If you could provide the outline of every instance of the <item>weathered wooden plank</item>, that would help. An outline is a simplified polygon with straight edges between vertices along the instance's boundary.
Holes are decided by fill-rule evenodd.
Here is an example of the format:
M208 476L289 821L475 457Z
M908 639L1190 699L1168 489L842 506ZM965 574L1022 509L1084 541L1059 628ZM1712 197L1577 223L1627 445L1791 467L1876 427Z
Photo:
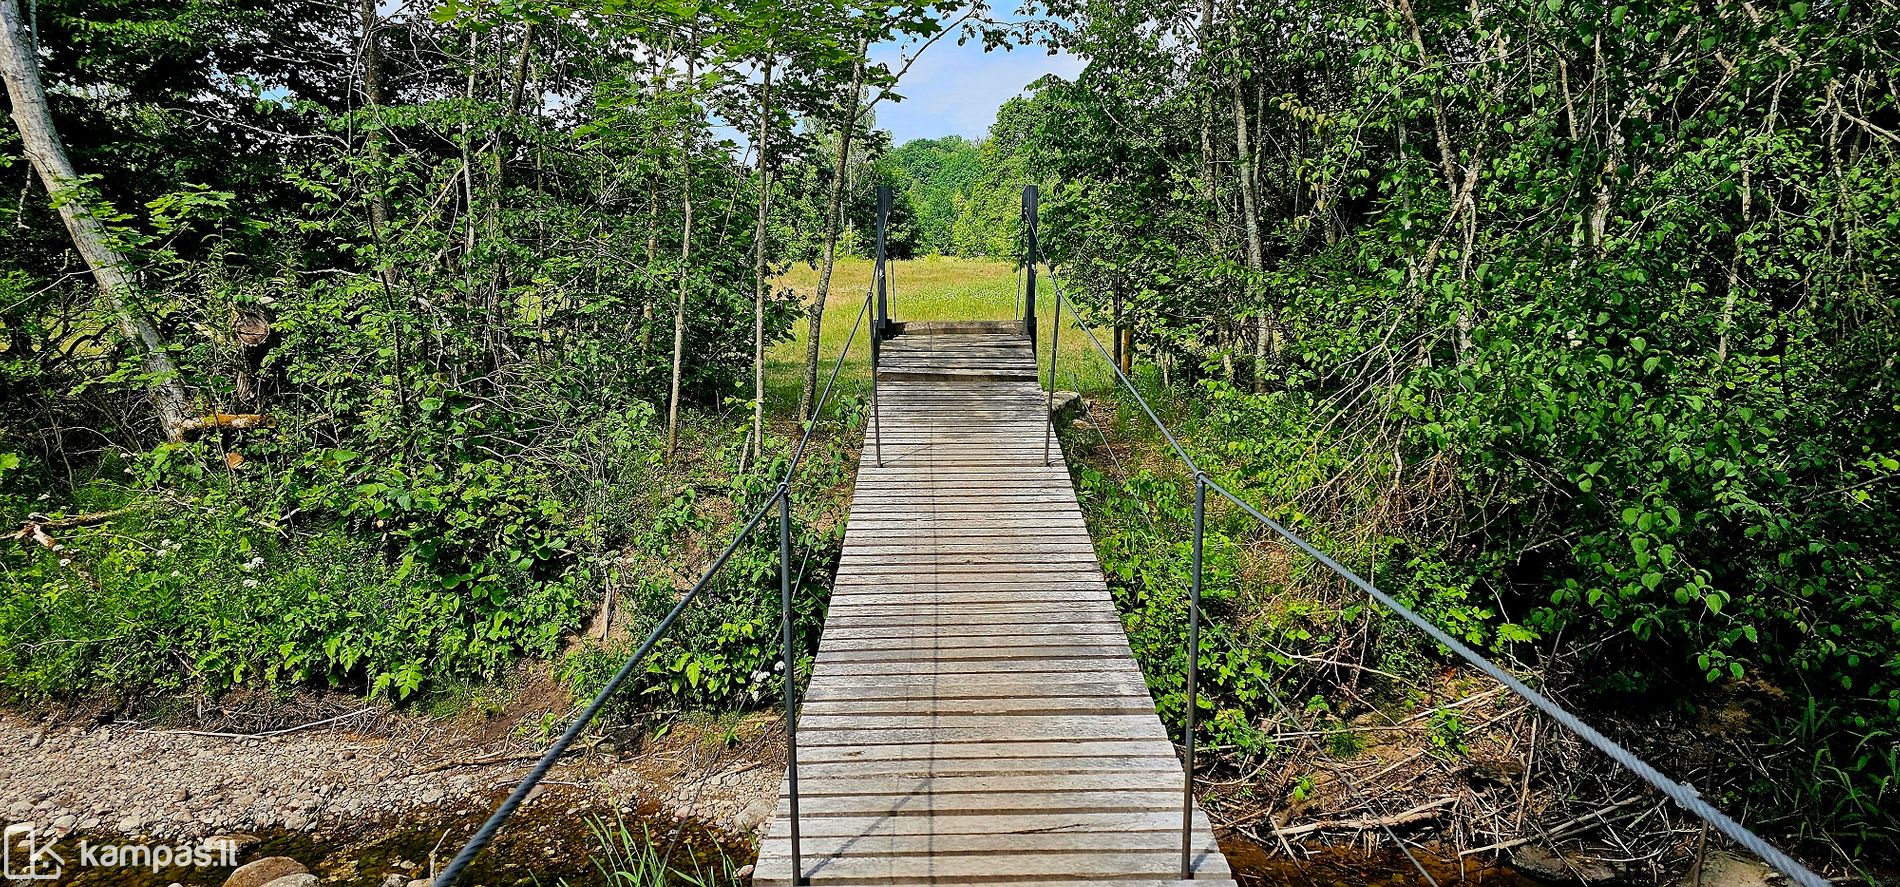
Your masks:
M857 760L822 762L800 761L801 780L841 777L873 778L886 776L912 778L937 777L1019 777L1045 779L1074 775L1086 777L1097 774L1138 774L1152 769L1179 778L1179 761L1173 756L1147 756L1125 754L1114 758L1088 757L1050 757L1020 756L1008 758L945 760Z
M881 835L969 835L1072 831L1117 832L1133 835L1148 834L1172 836L1172 847L1178 852L1182 814L1178 803L1164 809L1085 812L1021 812L1009 814L945 814L935 817L902 816L814 817L808 821L801 819L801 833L815 838ZM786 819L777 816L766 837L761 854L764 859L786 842ZM1204 819L1197 811L1196 833L1202 832Z
M1046 395L1035 382L1035 356L1022 336L974 326L978 334L905 335L884 345L878 423L883 465L867 439L823 637L798 724L805 873L817 884L1170 884L1178 877L1182 771L1127 644L1059 449L1045 465ZM788 804L781 807L762 844L754 884L789 884ZM1194 811L1197 886L1227 883L1228 872L1204 815Z
M898 627L848 627L842 624L827 629L823 637L826 644L839 644L841 649L880 647L912 647L920 643L948 643L975 642L1001 645L1060 643L1079 639L1102 640L1125 643L1122 626L1117 621L1099 618L1055 624L1042 623L988 622L975 626L964 624L942 624L915 619Z
M1026 698L1049 706L1067 700L1110 702L1129 698L1148 699L1147 687L1137 674L1075 676L1042 680L926 680L921 676L901 676L905 683L883 677L835 675L830 678L821 691L808 693L805 702L814 704L871 705L884 702L937 704L950 707L990 700L1022 704Z
M1067 740L1042 738L964 742L940 742L929 739L866 744L854 746L820 743L801 736L799 742L800 764L854 761L955 762L979 762L990 763L1017 758L1047 759L1052 758L1112 759L1132 755L1149 756L1164 747L1145 739L1121 738L1094 738Z
M1097 884L1136 878L1155 878L1179 873L1179 849L1162 847L1113 850L1046 851L1012 852L993 850L989 852L935 852L919 855L901 852L876 853L873 845L849 848L836 855L801 860L812 883L963 883L988 882L991 876L1002 875L1014 879L1083 874L1091 876ZM1229 873L1224 865L1204 869L1210 878L1225 878Z

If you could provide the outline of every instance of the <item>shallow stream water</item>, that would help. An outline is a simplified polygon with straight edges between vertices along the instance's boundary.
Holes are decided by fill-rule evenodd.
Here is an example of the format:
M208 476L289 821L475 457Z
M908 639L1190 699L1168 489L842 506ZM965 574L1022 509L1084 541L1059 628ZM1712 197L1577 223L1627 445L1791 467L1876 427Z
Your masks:
M612 833L623 827L637 840L647 840L666 853L677 870L715 872L738 870L751 860L750 844L688 823L682 827L646 812L619 816L609 809L591 810L549 805L547 809L528 809L511 820L488 850L468 869L462 883L471 887L551 887L565 883L577 887L607 883L596 861L601 857L602 826ZM240 863L272 856L291 856L320 877L323 887L380 887L392 873L407 880L430 877L432 855L436 866L445 867L463 841L479 827L485 814L423 822L389 819L367 822L352 831L315 835L274 830L255 833L263 842L239 855ZM60 840L58 850L68 863L60 880L46 883L92 887L220 887L235 867L89 868L76 866L76 847L83 837L97 844L125 844L123 836L73 836Z
M537 887L599 885L608 883L600 868L602 829L624 830L664 851L677 870L715 875L708 883L746 883L748 879L722 879L717 875L742 870L752 859L751 841L691 824L682 826L650 811L617 816L611 809L590 809L551 804L519 814L469 870L463 882L470 887ZM380 887L391 873L406 880L430 876L432 863L444 867L463 841L482 823L482 814L423 822L388 819L368 822L351 831L314 835L277 830L258 833L263 842L240 855L241 863L274 855L293 857L319 876L324 887ZM1409 861L1397 853L1368 853L1342 848L1326 850L1304 860L1289 860L1242 837L1228 836L1221 845L1242 887L1415 887L1423 883ZM58 845L69 864L56 884L92 887L220 887L234 867L139 869L77 867L75 850L82 837L100 843L123 844L126 839L116 836L69 836ZM1501 865L1491 865L1422 853L1418 857L1439 885L1463 884L1487 887L1545 887L1549 885Z
M1410 861L1399 852L1366 852L1352 848L1327 848L1304 860L1291 860L1276 852L1272 853L1246 838L1230 835L1221 840L1221 848L1242 887L1419 887L1426 884ZM1437 854L1415 849L1417 860L1440 886L1458 884L1487 887L1550 887L1544 882L1505 866L1467 858L1461 865L1455 854Z

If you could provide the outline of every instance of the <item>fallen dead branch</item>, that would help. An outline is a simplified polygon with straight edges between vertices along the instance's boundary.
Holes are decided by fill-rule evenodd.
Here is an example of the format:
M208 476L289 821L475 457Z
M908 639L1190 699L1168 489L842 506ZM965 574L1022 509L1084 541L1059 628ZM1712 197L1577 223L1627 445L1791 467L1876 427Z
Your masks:
M1275 829L1270 834L1283 839L1324 831L1364 831L1373 829L1399 827L1437 818L1444 808L1457 802L1457 797L1448 797L1419 805L1399 813L1382 817L1361 817L1349 819L1329 820Z
M1607 817L1612 813L1643 800L1642 796L1636 796L1573 818L1533 836L1517 838L1459 852L1461 857L1512 848L1541 839L1554 840L1564 838L1593 825L1609 825L1616 821Z
M208 416L184 420L178 426L181 434L194 434L212 430L244 430L269 427L275 424L270 417L260 414L238 414L214 413Z
M241 733L193 730L141 730L140 732L168 735L179 735L235 739L245 739L266 738L285 735L319 727L359 716L374 710L375 706L366 706L348 713L296 726L274 730L255 733Z
M69 516L55 519L36 514L29 517L19 530L11 534L7 538L16 539L33 538L45 545L41 540L47 530L55 531L99 524L118 516L138 509L144 506L135 505L122 508Z

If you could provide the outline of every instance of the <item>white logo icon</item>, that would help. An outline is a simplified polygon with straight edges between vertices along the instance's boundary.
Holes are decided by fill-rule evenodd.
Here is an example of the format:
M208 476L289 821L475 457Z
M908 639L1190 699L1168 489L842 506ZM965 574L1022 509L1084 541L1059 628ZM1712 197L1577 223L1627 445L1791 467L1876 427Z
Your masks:
M4 877L11 880L47 881L59 879L66 861L54 851L56 838L43 846L39 843L35 823L8 824L0 838L0 856L3 860ZM18 841L24 835L24 842Z

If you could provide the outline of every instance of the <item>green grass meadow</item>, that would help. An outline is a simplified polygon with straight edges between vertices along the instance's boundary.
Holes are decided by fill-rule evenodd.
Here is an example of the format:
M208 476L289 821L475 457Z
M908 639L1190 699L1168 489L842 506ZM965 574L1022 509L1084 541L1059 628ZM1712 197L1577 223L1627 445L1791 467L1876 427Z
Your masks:
M897 321L1009 320L1017 318L1021 276L1012 263L982 259L934 256L891 263L891 316ZM853 257L840 260L835 268L821 335L821 385L859 316L872 276L872 261ZM1059 389L1093 392L1114 384L1109 365L1065 310L1058 340L1057 376ZM794 338L768 349L766 360L768 411L786 416L796 409L808 326L802 318L795 326ZM868 390L870 358L867 328L860 328L840 378L845 391ZM1038 285L1039 361L1046 386L1054 325L1049 321L1054 311L1054 288L1045 281ZM800 264L778 279L781 286L794 290L808 302L817 289L818 270Z

